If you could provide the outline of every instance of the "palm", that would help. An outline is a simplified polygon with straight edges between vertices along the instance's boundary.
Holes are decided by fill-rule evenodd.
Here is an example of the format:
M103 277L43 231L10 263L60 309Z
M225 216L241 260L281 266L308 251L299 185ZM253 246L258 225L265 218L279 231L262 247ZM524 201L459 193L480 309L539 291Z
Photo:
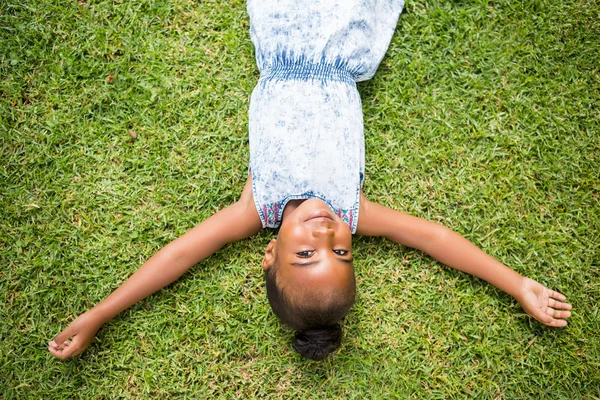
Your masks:
M522 285L520 295L517 299L526 313L533 317L537 320L549 326L559 327L568 325L566 320L571 314L569 310L573 307L569 303L565 303L566 297L560 293L549 289L537 282L526 277Z

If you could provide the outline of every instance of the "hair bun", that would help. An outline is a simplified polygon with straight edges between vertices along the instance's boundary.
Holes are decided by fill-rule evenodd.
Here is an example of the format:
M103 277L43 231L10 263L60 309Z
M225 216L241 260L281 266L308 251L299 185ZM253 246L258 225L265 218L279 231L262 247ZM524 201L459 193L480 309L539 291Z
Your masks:
M329 354L338 348L341 343L341 329L339 324L329 326L309 329L296 332L293 345L294 349L304 357L313 360L319 361L324 359Z

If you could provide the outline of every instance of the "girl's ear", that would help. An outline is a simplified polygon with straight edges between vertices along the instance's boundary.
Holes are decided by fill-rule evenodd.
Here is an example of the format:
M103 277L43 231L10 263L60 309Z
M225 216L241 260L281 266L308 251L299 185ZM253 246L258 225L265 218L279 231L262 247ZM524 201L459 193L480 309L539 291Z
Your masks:
M276 258L276 245L277 241L276 239L272 239L268 244L266 248L262 263L262 268L266 271L273 265Z

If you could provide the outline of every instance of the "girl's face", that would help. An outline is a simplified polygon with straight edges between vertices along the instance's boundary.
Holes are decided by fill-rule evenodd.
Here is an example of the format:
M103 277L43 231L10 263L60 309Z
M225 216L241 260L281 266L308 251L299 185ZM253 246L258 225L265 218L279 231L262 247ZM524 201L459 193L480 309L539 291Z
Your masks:
M288 205L284 211L284 216L277 239L272 240L267 247L262 267L266 270L278 260L278 278L289 288L307 289L311 292L318 292L332 294L336 291L346 289L354 280L351 249L352 239L350 228L320 199L309 199L298 205L293 203Z

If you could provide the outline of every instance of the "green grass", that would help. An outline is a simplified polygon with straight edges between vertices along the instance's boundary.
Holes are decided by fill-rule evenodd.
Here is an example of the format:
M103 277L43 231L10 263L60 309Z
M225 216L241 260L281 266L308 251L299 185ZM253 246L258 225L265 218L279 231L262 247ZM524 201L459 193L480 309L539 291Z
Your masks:
M259 261L271 232L229 246L196 267L176 283L130 309L103 327L89 349L78 358L61 362L46 351L47 342L77 316L105 297L157 250L239 196L248 167L247 112L250 93L258 78L244 3L179 0L106 1L0 0L0 372L0 398L162 398L166 397L347 398L489 398L500 399L600 399L600 252L600 3L596 0L409 1L376 78L360 85L365 118L367 154L366 196L387 206L446 224L519 272L565 293L575 308L567 329L548 329L526 316L513 299L483 282L440 265L418 252L375 238L354 238L359 300L344 322L343 347L322 363L303 361L290 347L291 331L281 326L269 310Z

